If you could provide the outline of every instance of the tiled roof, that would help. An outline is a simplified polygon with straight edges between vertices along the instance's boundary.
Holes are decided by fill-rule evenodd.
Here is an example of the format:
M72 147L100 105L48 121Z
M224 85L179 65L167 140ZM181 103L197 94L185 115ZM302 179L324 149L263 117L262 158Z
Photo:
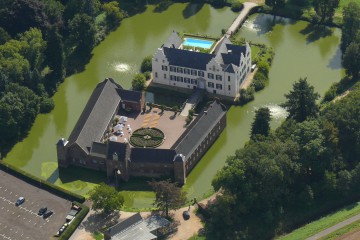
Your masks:
M89 99L84 109L69 138L69 143L71 144L76 143L88 154L93 141L100 141L120 102L120 97L116 90L122 87L113 81L115 80L110 79L106 79L97 85Z
M133 102L138 102L140 101L142 96L142 92L138 91L127 90L123 89L117 89L118 93L120 96L121 100Z
M166 149L146 148L132 148L131 150L131 154L130 156L131 162L143 162L162 163L172 163L176 154L175 150L171 149Z
M206 64L214 57L212 54L197 52L192 51L173 48L169 48L165 47L163 49L166 57L169 62L169 65L177 66L195 69L206 71Z
M213 128L226 113L226 107L217 100L209 105L208 109L200 114L188 128L189 130L184 132L182 136L179 139L174 145L176 153L185 155L186 159L190 157L190 153L192 153L199 143L203 141L203 140Z

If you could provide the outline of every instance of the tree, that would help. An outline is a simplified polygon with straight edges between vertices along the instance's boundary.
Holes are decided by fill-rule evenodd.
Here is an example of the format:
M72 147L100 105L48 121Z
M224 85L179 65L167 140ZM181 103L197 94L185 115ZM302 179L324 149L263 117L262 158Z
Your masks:
M341 48L344 53L346 49L354 39L354 37L359 36L360 28L360 4L354 1L352 1L344 8L343 13L343 22L342 29Z
M316 117L319 110L316 101L320 96L319 94L314 92L314 87L309 85L306 78L301 78L293 84L293 89L287 94L285 96L287 100L282 106L287 110L289 114L288 118L292 118L298 122L301 122L305 120L310 117Z
M268 136L270 129L270 124L271 116L269 108L265 107L261 108L256 111L254 120L252 124L251 131L251 138L253 138L253 139L258 135Z
M346 49L345 53L343 56L343 65L345 69L347 74L351 75L356 79L358 78L360 69L360 42L352 42Z
M69 38L72 44L76 47L75 52L80 55L84 56L88 56L92 50L95 44L95 33L96 35L95 23L94 19L86 14L76 14L73 19L72 18L69 22Z
M11 39L11 37L6 31L6 30L1 27L0 28L0 45L5 44L7 41Z
M141 64L141 72L143 73L147 72L151 72L152 70L152 56L148 56L144 58Z
M285 0L265 0L265 4L273 8L273 9L277 9L284 6L285 4Z
M115 1L111 1L113 2L105 3L103 5L103 9L105 12L106 18L106 22L110 29L111 29L115 27L119 24L123 17L123 15L119 7L119 3Z
M331 22L332 20L336 9L339 5L340 0L314 0L313 4L314 6L314 8L317 14L320 18L320 22L322 23L327 22Z
M142 74L136 74L133 79L132 82L132 86L133 90L144 90L146 81L145 76Z
M122 195L113 187L108 186L105 183L101 183L93 189L89 191L89 199L93 202L92 209L96 211L101 210L106 214L108 214L116 210L120 210L124 202L124 199Z
M169 217L169 210L178 208L185 204L186 198L186 193L182 191L180 187L178 187L176 183L173 183L169 180L160 181L156 181L152 180L154 181L149 182L149 184L153 189L155 192L156 198L154 202L154 205L161 209L161 210L165 212L166 217Z

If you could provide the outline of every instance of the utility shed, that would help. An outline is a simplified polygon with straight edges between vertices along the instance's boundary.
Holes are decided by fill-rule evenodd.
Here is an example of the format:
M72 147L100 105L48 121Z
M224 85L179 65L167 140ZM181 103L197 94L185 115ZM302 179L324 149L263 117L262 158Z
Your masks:
M135 240L151 240L157 238L156 234L156 230L165 227L169 225L169 221L159 216L152 216L146 219L143 219L139 212L131 217L119 223L108 229L105 233L105 239L108 240L130 240L128 239Z

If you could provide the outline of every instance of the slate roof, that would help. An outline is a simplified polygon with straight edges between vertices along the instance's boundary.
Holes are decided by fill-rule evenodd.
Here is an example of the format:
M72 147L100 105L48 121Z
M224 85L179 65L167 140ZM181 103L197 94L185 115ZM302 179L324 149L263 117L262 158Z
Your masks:
M90 155L92 156L103 157L105 158L107 154L107 144L103 143L95 142L93 142L90 150Z
M117 89L117 91L120 96L121 100L132 102L139 102L141 100L142 96L142 92L138 91L127 90L123 89Z
M173 48L169 48L165 47L163 49L166 57L169 62L169 65L177 66L196 69L205 71L206 69L206 65L214 56L214 55L206 53L196 52L192 51Z
M116 153L119 161L123 161L125 160L127 145L128 147L128 143L123 143L111 141L108 142L107 159L111 160L115 160L113 158L114 153Z
M180 48L178 47L182 44L182 40L179 36L174 30L172 33L164 44L163 47L174 48Z
M111 79L106 79L97 85L89 99L84 109L69 138L69 144L77 143L86 153L89 153L93 141L100 141L100 140L104 133L121 100L119 95L116 90L122 87L113 80Z
M141 213L138 213L134 215L115 225L107 230L108 233L111 237L126 229L135 224L143 220L140 214Z
M213 128L226 113L226 107L217 100L209 105L208 109L200 114L188 128L179 139L173 146L178 154L182 154L185 155L186 159L189 158L191 153L192 153L199 143L203 141L203 140Z
M175 150L171 149L167 149L147 148L132 148L130 158L132 162L142 162L163 163L172 163L176 154Z

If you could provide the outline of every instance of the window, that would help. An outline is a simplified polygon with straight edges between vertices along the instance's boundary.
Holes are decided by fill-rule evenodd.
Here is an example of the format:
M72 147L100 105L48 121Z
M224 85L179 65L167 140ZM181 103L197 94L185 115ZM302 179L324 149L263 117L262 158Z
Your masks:
M155 58L155 61L158 62L158 60L159 59Z
M191 70L191 75L196 76L197 76L197 71L195 70Z
M222 87L222 84L216 84L216 89L220 89L221 91Z
M97 160L93 159L92 162L93 164L97 164Z
M183 73L183 68L179 67L177 67L177 72L179 73Z
M197 84L195 79L191 79L191 84Z
M229 75L228 78L229 83L231 79Z
M188 69L184 69L184 73L186 74L190 74L190 70Z
M179 82L183 82L183 77L177 76L177 81Z
M157 79L158 75L157 72L155 72L155 76Z
M164 79L166 79L166 74L164 74Z
M170 66L170 71L172 72L176 72L176 67Z
M170 75L170 80L172 80L176 81L176 76L172 75Z
M204 72L202 71L198 71L198 76L204 77Z
M220 75L216 75L216 80L220 80L221 81L222 80L222 76Z
M188 78L184 78L184 82L186 83L190 83L190 79Z
M208 87L213 88L214 88L214 83L210 82L208 82Z
M228 86L228 90L230 91L231 90L231 86L229 84Z
M208 73L208 78L210 79L214 79L214 74L210 73Z
M168 68L166 67L168 66L162 65L162 69L163 71L167 71Z

